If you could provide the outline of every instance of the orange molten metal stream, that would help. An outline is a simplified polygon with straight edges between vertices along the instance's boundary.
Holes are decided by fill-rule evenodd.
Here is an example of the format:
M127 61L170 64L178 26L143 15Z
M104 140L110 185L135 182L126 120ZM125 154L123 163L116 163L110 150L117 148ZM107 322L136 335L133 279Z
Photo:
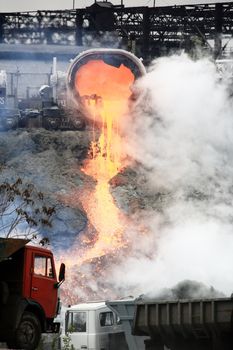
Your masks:
M89 220L96 230L98 235L94 245L85 252L80 262L116 252L119 249L128 245L123 236L124 229L118 208L117 208L109 191L109 180L118 173L122 166L122 160L124 153L122 140L118 132L118 126L122 118L126 115L128 107L128 100L131 94L131 86L134 82L135 77L129 68L122 65L118 68L108 65L101 60L93 60L88 62L77 71L75 79L75 87L81 97L86 103L92 118L101 129L99 140L95 142L95 130L93 126L93 140L91 146L91 150L92 158L85 163L83 170L86 174L92 176L96 181L96 186L94 192L90 195L81 199Z

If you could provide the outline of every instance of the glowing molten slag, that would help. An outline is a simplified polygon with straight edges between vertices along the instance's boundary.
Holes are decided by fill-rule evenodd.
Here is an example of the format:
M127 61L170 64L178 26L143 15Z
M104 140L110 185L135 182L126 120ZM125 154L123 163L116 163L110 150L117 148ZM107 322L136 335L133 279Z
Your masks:
M91 146L92 159L89 159L85 164L83 170L86 174L92 176L96 181L95 191L87 197L83 196L82 203L90 221L98 233L98 237L93 247L86 251L81 261L86 260L101 256L109 253L113 253L127 244L123 238L123 233L124 229L118 208L117 208L109 191L109 180L118 173L122 166L122 161L124 153L122 140L118 132L118 127L121 120L126 115L131 94L131 87L134 82L135 78L130 69L122 65L118 68L107 64L101 60L92 60L80 67L75 76L75 87L81 99L86 105L92 118L101 130L100 136L98 142L95 141L95 126L93 126L93 140Z

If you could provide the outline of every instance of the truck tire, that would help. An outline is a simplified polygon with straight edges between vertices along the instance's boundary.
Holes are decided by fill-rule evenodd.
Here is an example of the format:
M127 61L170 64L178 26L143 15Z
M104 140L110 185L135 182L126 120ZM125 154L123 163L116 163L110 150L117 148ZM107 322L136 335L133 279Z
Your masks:
M39 343L41 336L41 327L40 322L36 316L33 313L29 312L24 312L22 316L21 320L12 340L8 343L9 348L14 349L35 350L37 347Z

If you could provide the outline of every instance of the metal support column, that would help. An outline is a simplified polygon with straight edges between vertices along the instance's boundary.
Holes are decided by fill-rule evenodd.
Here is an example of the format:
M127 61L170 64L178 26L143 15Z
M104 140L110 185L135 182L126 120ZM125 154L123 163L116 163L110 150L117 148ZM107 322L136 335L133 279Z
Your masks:
M53 44L52 31L52 29L50 28L46 28L44 32L45 34L47 44Z
M80 10L76 10L76 24L75 39L76 45L81 46L83 46L83 14Z
M150 34L150 16L149 9L147 6L143 11L143 37L142 50L142 54L144 59L147 59L149 55Z
M3 27L5 20L5 16L2 14L0 14L0 43L3 43L4 41L4 27Z
M217 3L215 6L215 37L214 44L215 42L214 49L214 54L215 58L217 58L221 56L222 50L222 38L223 20L223 6L221 3Z

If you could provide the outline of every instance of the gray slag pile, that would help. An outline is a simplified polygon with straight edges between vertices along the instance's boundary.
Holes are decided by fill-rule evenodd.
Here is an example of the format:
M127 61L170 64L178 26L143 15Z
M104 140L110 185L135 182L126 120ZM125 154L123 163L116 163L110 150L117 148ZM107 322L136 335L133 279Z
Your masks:
M33 129L29 131L24 130L10 131L5 133L1 132L0 147L0 163L2 167L0 175L1 182L7 181L12 182L19 177L26 183L33 183L39 191L43 192L47 204L56 208L56 212L52 221L52 228L45 228L45 232L39 232L42 236L46 234L53 246L63 248L69 247L78 233L86 226L86 216L81 207L72 208L66 205L59 200L59 196L71 191L75 187L81 186L83 182L85 175L80 171L79 167L86 156L89 145L89 131L82 132L76 131L69 131L65 132L55 131L50 132L43 129Z

